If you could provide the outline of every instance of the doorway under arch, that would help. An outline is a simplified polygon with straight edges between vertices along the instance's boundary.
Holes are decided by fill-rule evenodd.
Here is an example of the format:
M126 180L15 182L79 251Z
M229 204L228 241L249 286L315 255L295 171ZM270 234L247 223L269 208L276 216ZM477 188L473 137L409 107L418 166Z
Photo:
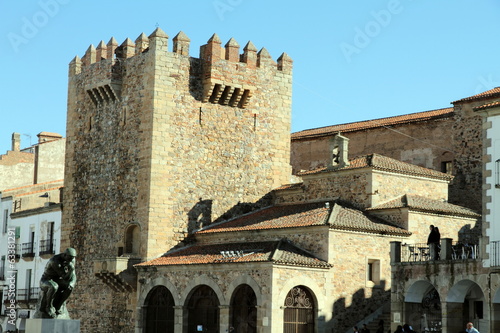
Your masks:
M404 322L410 324L417 331L422 332L426 331L441 332L442 326L442 319L441 298L436 288L430 283L426 281L418 281L409 287L405 295L404 314Z
M155 286L149 293L146 298L144 308L144 319L145 333L174 333L174 300L172 295L168 289L164 286Z
M257 329L257 299L254 291L248 284L244 284L237 287L233 294L231 301L231 315L230 313L231 321L231 326L236 333L256 333Z
M448 330L452 332L462 330L469 321L474 323L474 327L481 331L486 331L490 328L485 326L489 326L489 314L487 310L487 305L485 301L484 293L478 284L473 281L465 279L458 282L449 290L447 300L447 312L449 313L448 322Z
M212 288L206 285L202 285L195 288L192 292L187 302L188 316L188 333L195 333L199 332L210 333L214 333L219 332L219 301L215 292Z
M313 333L315 330L316 307L313 294L309 289L303 286L296 286L289 291L285 299L284 304L283 333Z

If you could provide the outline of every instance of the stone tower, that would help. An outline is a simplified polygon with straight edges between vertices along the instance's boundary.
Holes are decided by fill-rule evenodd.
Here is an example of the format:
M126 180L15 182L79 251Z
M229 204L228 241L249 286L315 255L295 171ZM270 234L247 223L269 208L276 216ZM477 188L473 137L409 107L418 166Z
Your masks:
M245 203L257 203L272 189L288 182L292 170L289 164L292 78L292 60L285 53L275 62L264 47L258 52L252 42L248 42L240 55L238 43L232 38L223 48L218 36L214 34L200 49L200 58L189 57L190 39L182 32L173 38L172 52L168 50L168 37L159 27L149 37L142 33L134 42L127 38L120 46L113 37L107 44L102 42L95 48L92 44L82 58L74 57L69 66L66 163L62 236L62 247L71 246L77 249L78 284L69 306L73 317L82 320L82 331L133 332L136 311L136 282L131 264L157 257L189 238L191 231L229 216Z

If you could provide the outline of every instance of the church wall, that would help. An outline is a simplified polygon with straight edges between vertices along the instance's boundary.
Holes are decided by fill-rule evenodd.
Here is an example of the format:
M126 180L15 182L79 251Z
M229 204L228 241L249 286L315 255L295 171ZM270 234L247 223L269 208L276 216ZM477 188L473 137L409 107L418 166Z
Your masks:
M453 151L450 145L451 129L453 120L449 117L435 120L418 122L349 132L342 132L342 135L349 139L349 158L375 153L413 164L441 171L441 161L450 161L453 157L442 155L447 151ZM291 163L294 174L301 170L310 170L321 167L325 167L330 156L329 143L334 134L324 137L308 139L292 139L291 148Z

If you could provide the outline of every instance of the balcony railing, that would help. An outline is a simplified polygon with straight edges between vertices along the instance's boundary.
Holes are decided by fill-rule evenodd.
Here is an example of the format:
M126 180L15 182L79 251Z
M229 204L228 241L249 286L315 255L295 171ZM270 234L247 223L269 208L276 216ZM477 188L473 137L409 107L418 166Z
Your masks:
M44 240L40 241L39 255L54 254L55 254L55 240L53 239L47 239L49 240Z
M473 260L479 259L481 258L478 245L459 242L453 242L452 239L444 238L446 239L442 239L437 249L437 259L433 260L450 260L454 261ZM393 258L398 262L424 262L432 260L429 246L425 243L405 244L400 243L399 248L400 258ZM496 264L500 267L500 242L498 242L496 250Z
M34 242L31 242L27 243L23 243L22 246L22 256L23 258L30 257L34 257L35 255L35 246Z
M403 244L401 250L401 262L413 262L428 261L430 256L429 246L423 242L418 244Z
M22 248L22 244L15 244L15 259L18 260L21 256ZM9 257L11 255L10 251L9 253Z
M23 302L37 301L39 297L40 289L41 288L35 287L27 289L18 289L17 292L17 301L25 301Z

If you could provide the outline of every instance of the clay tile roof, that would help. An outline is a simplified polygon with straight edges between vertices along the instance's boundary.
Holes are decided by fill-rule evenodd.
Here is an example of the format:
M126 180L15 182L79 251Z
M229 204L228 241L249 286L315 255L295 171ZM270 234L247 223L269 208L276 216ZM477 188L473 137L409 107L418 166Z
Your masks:
M339 132L344 133L382 127L423 121L451 117L453 114L453 108L444 108L440 109L415 113L378 119L362 121L310 129L292 133L291 137L292 141L295 140L333 135Z
M500 101L496 101L491 103L486 104L476 107L473 108L475 112L476 111L483 110L500 106Z
M158 258L136 265L137 267L200 264L244 263L253 262L269 262L277 264L323 268L329 268L331 265L308 252L296 246L287 240L284 239L279 241L250 242L240 243L212 244L202 245L195 245L182 248L174 252L168 253Z
M256 212L238 218L212 226L198 232L201 234L221 232L244 231L274 229L315 226L325 225L332 229L400 235L412 235L408 231L378 218L367 215L356 209L346 208L342 205L338 203L332 203L327 206L324 201L317 203L310 203L279 206L275 206Z
M379 170L409 175L420 176L429 178L447 180L449 181L453 179L453 176L448 174L404 162L377 154L368 155L359 157L350 160L350 165L340 168L330 168L325 167L298 173L298 176L303 176L321 173L324 172L335 172L344 170L348 170L364 168L371 168L375 170Z
M409 231L393 224L355 209L343 207L337 203L332 213L332 217L330 221L330 228L332 229L356 231L363 232L404 236L409 236L413 233Z
M495 96L500 96L500 87L496 87L492 89L475 95L468 97L452 102L453 104L455 103L469 101L475 100L483 98L489 98Z
M377 210L408 207L412 210L419 211L437 213L441 214L476 218L481 215L472 210L467 208L455 205L449 203L412 194L407 194L387 202L368 209L369 210Z
M197 232L199 234L223 232L256 230L273 229L279 229L293 227L300 227L318 225L325 225L329 215L330 208L326 207L324 202L319 203L305 203L291 205L275 206L270 207L242 216L223 222L209 226Z

